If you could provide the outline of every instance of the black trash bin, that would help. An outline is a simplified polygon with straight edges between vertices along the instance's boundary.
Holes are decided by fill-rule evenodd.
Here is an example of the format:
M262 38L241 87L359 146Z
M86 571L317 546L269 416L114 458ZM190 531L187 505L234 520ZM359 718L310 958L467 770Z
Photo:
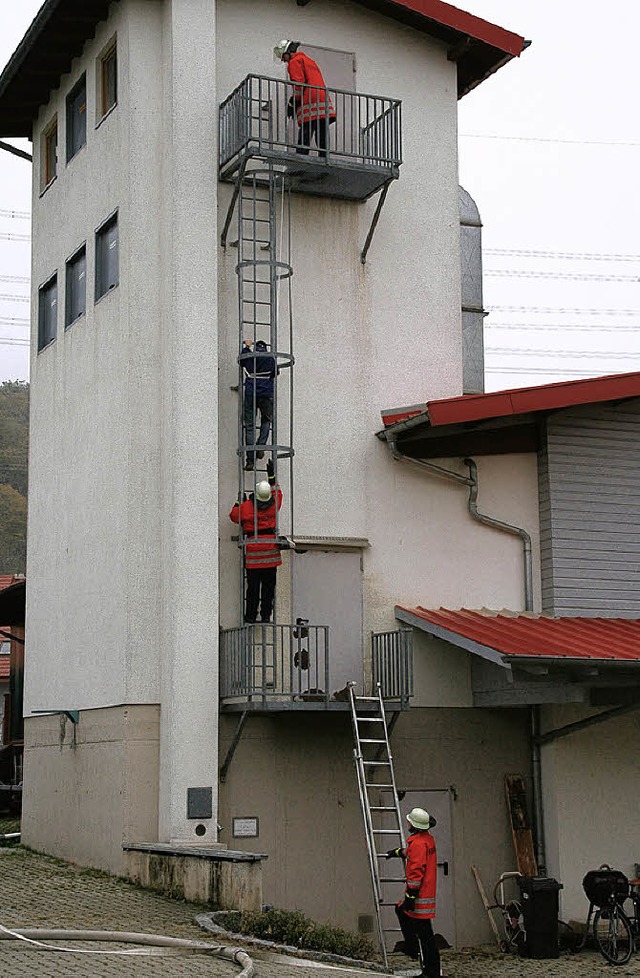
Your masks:
M563 885L552 878L544 877L518 877L517 880L520 891L526 935L525 953L529 958L544 959L559 957L558 934L558 894Z

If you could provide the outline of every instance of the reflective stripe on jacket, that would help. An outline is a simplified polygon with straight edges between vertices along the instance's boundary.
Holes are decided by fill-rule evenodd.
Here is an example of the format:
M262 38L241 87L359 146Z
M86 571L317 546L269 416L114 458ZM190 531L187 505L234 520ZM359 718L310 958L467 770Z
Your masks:
M437 855L435 841L432 835L426 831L418 831L412 833L408 838L406 848L406 886L413 890L418 889L414 911L404 911L409 917L421 919L434 917L436 910Z
M275 535L277 516L277 511L281 508L283 496L279 487L273 487L272 492L272 499L267 506L254 505L254 499L246 500L240 504L236 503L229 514L230 519L235 523L241 525L244 536L249 541L253 538L256 542L247 542L245 549L245 565L247 569L261 569L281 566L282 561L279 548L276 542L271 543L268 538Z
M295 85L294 93L297 121L299 125L310 120L324 118L328 121L337 118L329 96L321 70L315 61L301 51L296 51L287 63L288 74L291 81L299 83Z

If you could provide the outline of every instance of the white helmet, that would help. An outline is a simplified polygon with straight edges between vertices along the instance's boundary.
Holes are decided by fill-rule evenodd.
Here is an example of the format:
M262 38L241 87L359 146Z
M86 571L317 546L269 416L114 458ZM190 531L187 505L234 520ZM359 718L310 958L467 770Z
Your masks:
M273 50L274 60L277 61L281 61L289 46L292 43L289 39L283 38L274 46Z
M261 480L256 486L255 495L257 499L262 502L268 501L272 497L271 486L267 480Z
M421 808L415 808L405 816L410 825L418 830L427 831L436 825L436 820L425 810Z

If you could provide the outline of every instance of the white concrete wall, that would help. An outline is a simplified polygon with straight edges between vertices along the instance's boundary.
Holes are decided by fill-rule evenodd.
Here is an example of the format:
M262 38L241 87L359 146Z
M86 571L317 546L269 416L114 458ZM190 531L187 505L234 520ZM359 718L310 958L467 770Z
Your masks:
M299 9L285 0L277 0L261 7L261 31L245 30L256 9L250 2L221 0L218 6L218 89L223 98L250 72L285 78L284 67L273 64L271 45L281 37L356 52L356 89L403 100L404 163L383 208L366 266L358 261L376 201L359 204L296 195L293 199L293 299L295 371L295 529L298 534L366 537L372 546L365 554L365 630L394 627L393 606L395 602L523 608L521 545L517 540L473 523L466 511L466 489L393 463L389 450L373 437L381 426L380 409L462 392L455 68L438 42L357 6L322 1ZM226 627L238 623L238 554L227 515L237 490L237 396L229 391L237 381L237 251L230 247L221 255L219 287L222 329L220 335L220 433L221 621ZM534 457L479 460L480 506L499 518L521 523L537 538L538 516ZM225 214L231 189L221 184L218 198Z
M37 310L37 287L58 269L58 337L46 350L32 356L32 430L30 466L28 649L25 710L98 708L131 703L160 703L160 838L188 839L196 826L186 819L186 787L212 786L215 813L217 734L217 674L215 654L217 627L217 420L216 187L214 7L208 0L193 3L129 0L114 6L41 113L34 129L34 146L57 111L60 153L57 179L40 198L39 152L35 154L33 216L33 308ZM94 305L94 229L117 208L120 234L120 285ZM87 247L87 314L64 332L64 260L85 240ZM87 73L87 145L65 165L65 97L84 69ZM95 129L96 58L113 34L117 33L118 105ZM206 823L215 838L215 817Z

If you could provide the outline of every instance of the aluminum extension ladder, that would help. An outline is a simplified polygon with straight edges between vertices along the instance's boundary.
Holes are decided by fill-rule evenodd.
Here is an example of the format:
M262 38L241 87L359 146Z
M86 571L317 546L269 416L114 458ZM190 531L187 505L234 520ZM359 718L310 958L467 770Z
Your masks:
M349 698L355 745L354 752L360 802L364 823L379 942L385 968L388 968L387 949L387 935L401 935L399 926L385 926L382 915L383 908L394 906L396 901L384 900L383 883L404 883L404 875L394 876L381 872L380 860L385 860L388 849L406 846L394 772L384 705L380 684L377 683L377 696L358 696L355 692L355 682L349 682ZM390 795L391 804L381 804L381 794Z

